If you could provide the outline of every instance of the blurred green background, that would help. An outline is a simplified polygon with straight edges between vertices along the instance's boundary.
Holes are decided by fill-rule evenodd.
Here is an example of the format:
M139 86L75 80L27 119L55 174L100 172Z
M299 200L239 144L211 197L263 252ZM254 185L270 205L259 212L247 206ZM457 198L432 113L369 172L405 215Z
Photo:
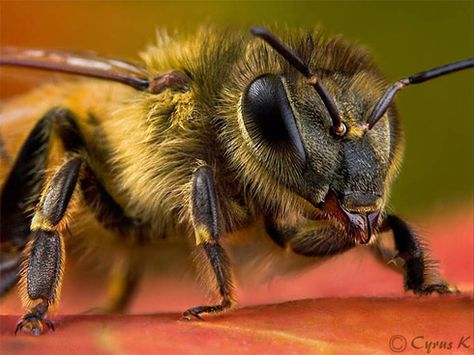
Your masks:
M155 28L184 29L192 31L198 24L211 23L243 26L278 23L304 27L321 24L332 34L341 33L369 48L390 80L453 61L474 56L474 2L436 1L402 2L342 2L82 2L9 2L1 0L0 5L0 41L2 46L19 46L91 50L126 58L136 58L136 53L153 41ZM470 70L407 89L398 96L398 106L406 133L407 146L403 168L393 192L391 206L400 213L413 215L434 210L447 210L456 205L472 203L473 161L474 71ZM1 84L2 98L22 92L50 75L29 72L28 81L4 69Z

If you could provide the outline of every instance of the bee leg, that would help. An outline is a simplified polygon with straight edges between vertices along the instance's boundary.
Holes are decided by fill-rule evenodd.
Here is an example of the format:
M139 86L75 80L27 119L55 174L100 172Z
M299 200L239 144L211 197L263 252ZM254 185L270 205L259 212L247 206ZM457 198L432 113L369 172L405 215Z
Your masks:
M19 279L18 272L20 268L20 259L17 254L11 255L4 253L0 253L0 296L6 294L11 288L17 284Z
M45 179L45 175L44 170L46 166L48 157L50 142L50 138L52 134L54 118L62 114L60 110L55 108L48 111L36 124L29 134L26 140L19 151L7 178L2 188L0 195L0 225L1 247L2 251L9 249L21 250L26 245L30 231L31 217L27 210L29 206L35 206L39 201L39 195Z
M20 288L23 304L31 310L25 314L18 324L15 333L23 329L29 330L33 335L40 335L43 329L42 323L46 324L49 328L54 329L53 323L45 318L50 306L57 302L61 284L65 258L65 251L63 238L60 231L60 224L64 224L64 216L73 193L78 179L82 162L82 158L72 158L62 165L52 178L45 190L32 220L31 229L32 240L25 249L25 257L21 273Z
M109 313L124 313L129 306L136 292L137 287L143 273L143 267L139 266L140 261L134 255L124 255L120 254L115 260L110 274L108 296L108 303L105 310Z
M84 202L94 214L96 219L107 229L115 232L121 235L128 235L132 234L140 236L140 222L127 216L122 208L109 194L90 167L89 165L85 164L82 169L79 183L82 196Z
M47 312L49 306L47 300L43 300L42 302L33 307L29 313L25 314L21 320L17 324L15 331L15 335L21 330L25 329L29 330L32 334L36 336L40 335L43 331L43 321L47 326L48 328L54 331L55 330L54 323L50 320L44 318Z
M183 320L189 320L191 315L201 320L201 314L206 313L217 313L225 310L231 307L234 302L230 265L226 254L224 250L218 242L222 234L221 228L222 224L215 188L212 170L207 166L202 166L194 172L192 187L192 213L198 256L202 264L208 272L217 286L217 290L221 300L220 304L209 306L201 306L190 308L183 313Z
M5 166L9 163L11 158L7 151L6 150L3 138L0 132L0 159Z
M308 257L326 257L339 254L353 247L353 244L347 243L343 238L332 238L325 229L325 224L318 221L310 220L294 225L289 225L277 220L272 216L265 216L265 228L268 235L277 245L285 249L290 250L296 254Z
M50 141L55 123L71 119L70 111L60 108L52 108L35 124L19 151L1 190L0 197L0 297L8 292L19 280L18 274L19 268L14 269L12 257L17 259L15 264L20 265L21 253L29 239L32 215L28 208L38 205L41 191L46 178L45 169L47 164L50 148ZM9 267L4 267L7 263Z
M79 182L83 200L94 214L96 218L105 228L125 237L132 235L139 237L141 236L140 222L127 216L121 207L108 193L89 166L86 163L83 167ZM124 313L130 304L132 300L142 275L143 266L140 258L128 252L126 253L119 253L115 260L109 277L108 286L107 303L105 307L94 310L94 312L104 313Z
M393 233L394 244L396 251L395 253L384 247L379 248L380 253L387 258L394 261L395 266L403 270L405 281L405 289L410 290L419 295L427 295L435 292L439 294L447 294L460 292L456 288L448 285L440 276L437 267L437 263L430 258L429 248L423 240L415 234L409 225L400 218L394 215L388 215L381 226L386 230L391 229Z

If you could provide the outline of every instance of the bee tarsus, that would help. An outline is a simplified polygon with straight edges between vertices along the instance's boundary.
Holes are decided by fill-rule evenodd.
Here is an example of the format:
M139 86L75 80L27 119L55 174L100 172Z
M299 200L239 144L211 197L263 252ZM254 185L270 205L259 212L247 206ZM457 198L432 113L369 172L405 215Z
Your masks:
M404 260L403 269L405 281L405 289L410 290L419 295L425 295L433 293L443 294L458 293L457 289L453 286L449 286L445 281L441 280L436 264L431 258L428 247L404 220L397 216L388 214L382 224L384 226L383 231L390 230L392 231L396 249L399 257Z
M17 324L14 334L16 335L20 330L27 330L33 335L38 336L42 334L43 330L43 322L50 330L55 331L54 322L50 320L45 318L48 308L48 302L44 300L33 308L29 313L25 314L22 318Z
M213 313L219 313L224 311L228 309L233 305L230 301L223 301L223 303L218 305L210 306L200 306L191 308L183 312L183 316L182 316L181 320L187 321L191 320L191 316L195 317L195 318L200 320L204 320L201 316L201 314L206 313L208 314Z

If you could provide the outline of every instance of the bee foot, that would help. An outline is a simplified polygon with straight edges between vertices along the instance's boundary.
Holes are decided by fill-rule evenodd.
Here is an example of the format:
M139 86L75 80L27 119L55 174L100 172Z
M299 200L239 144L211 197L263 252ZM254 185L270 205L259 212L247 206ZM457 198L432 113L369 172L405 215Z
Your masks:
M455 286L451 286L447 284L443 283L439 283L441 284L433 284L423 285L413 290L415 294L420 295L429 295L434 293L438 293L440 295L454 294L458 294L461 292Z
M225 301L221 304L212 306L200 306L191 308L185 311L181 320L187 321L191 320L191 316L196 318L200 320L204 320L200 315L203 313L218 313L230 308L231 307L231 303L229 301Z
M199 315L205 311L200 311L200 309L204 307L197 307L186 310L187 311L183 312L183 315L181 319L183 321L191 321L192 319L192 317L194 317L199 320L205 320Z
M17 324L15 331L15 335L21 330L29 332L33 335L38 336L42 334L44 329L43 322L49 330L55 331L54 323L50 320L44 318L35 314L30 314L25 315Z

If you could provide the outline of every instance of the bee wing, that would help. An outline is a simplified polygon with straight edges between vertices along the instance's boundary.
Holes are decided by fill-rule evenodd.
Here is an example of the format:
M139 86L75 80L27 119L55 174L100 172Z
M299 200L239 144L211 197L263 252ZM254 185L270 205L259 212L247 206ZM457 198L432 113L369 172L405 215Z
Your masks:
M150 75L145 68L137 64L113 58L101 56L93 52L80 52L53 50L33 49L23 49L8 47L2 49L0 53L0 65L5 65L35 68L46 70L68 73L114 81L128 85L138 90L143 91L147 91L150 83Z

